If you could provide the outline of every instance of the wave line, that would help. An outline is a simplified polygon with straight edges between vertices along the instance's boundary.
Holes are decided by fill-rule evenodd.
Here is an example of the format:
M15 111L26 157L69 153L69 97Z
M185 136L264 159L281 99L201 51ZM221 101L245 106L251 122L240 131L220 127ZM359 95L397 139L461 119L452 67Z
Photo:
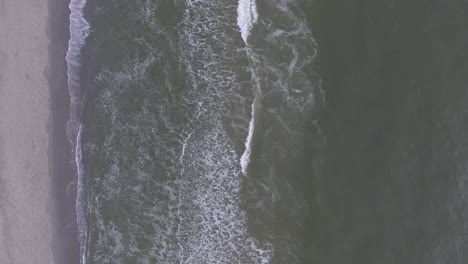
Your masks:
M82 160L82 151L81 140L83 127L81 123L81 112L84 90L81 86L80 77L82 62L81 56L83 47L89 34L90 26L84 16L84 9L86 5L86 0L71 0L69 6L70 12L69 23L70 38L68 42L68 49L66 55L68 83L68 88L70 96L70 119L67 124L67 135L71 144L75 146L75 158L77 173L77 194L75 207L77 216L78 235L80 246L80 263L86 264L88 229L86 221L86 197L84 172L84 168Z

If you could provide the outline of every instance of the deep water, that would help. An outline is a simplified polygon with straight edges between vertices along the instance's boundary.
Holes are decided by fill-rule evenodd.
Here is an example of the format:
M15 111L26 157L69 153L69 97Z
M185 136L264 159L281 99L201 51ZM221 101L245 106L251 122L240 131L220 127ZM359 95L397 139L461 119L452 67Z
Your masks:
M305 263L467 263L467 169L467 119L466 104L468 97L466 86L468 35L465 30L467 5L461 1L335 1L311 2L308 20L320 46L320 64L327 104L319 122L327 139L320 165L319 182L311 183L316 186L314 211L309 216L306 242L310 252Z

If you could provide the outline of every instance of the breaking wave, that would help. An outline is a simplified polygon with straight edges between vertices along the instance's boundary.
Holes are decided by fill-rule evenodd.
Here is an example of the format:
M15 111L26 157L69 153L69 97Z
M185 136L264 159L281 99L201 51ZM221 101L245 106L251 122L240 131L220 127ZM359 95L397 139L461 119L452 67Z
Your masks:
M250 34L250 32L257 21L258 20L258 16L256 4L255 0L239 0L238 4L237 13L238 13L237 20L238 27L239 27L241 32L241 36L244 42L247 44L247 40Z

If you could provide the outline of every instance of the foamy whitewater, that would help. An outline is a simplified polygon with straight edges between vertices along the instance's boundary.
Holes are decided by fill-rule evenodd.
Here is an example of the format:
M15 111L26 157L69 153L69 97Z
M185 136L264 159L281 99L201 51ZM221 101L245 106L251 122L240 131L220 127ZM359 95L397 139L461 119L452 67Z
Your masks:
M258 19L258 15L257 11L256 0L239 0L237 10L238 15L237 20L238 27L239 27L241 32L241 36L243 40L246 44L251 31Z
M75 147L75 155L77 178L76 183L77 189L76 208L80 247L81 263L86 264L86 253L88 233L86 219L86 213L87 209L86 200L87 200L84 183L84 168L82 163L81 138L83 127L81 123L81 114L83 99L84 89L81 85L80 79L80 75L82 63L82 49L85 44L86 38L88 36L90 27L84 16L84 9L86 4L86 0L71 0L69 6L70 12L70 39L68 43L68 50L66 54L68 82L68 87L70 95L70 119L67 124L67 134L70 141Z
M247 170L250 159L251 151L252 140L254 131L255 117L255 99L252 104L251 119L249 123L248 134L245 143L245 150L241 157L240 162L242 170L242 174L247 175Z
M275 261L294 262L297 244L288 234L263 234L253 227L263 215L272 216L283 194L278 189L288 185L287 178L277 179L272 169L267 182L256 172L248 175L249 166L258 165L258 153L252 153L252 145L260 134L265 135L258 141L271 140L270 135L293 135L303 122L289 116L299 116L303 109L311 109L313 88L301 68L310 61L309 51L313 44L293 16L284 23L283 33L270 37L270 33L278 31L269 19L258 16L256 1L240 1L228 6L224 0L201 1L197 0L177 1L115 0L112 5L97 1L91 39L96 43L96 66L91 75L91 88L87 91L93 113L81 120L79 115L70 119L69 132L75 145L79 193L77 208L83 259L90 263L110 263L265 264ZM90 29L85 20L79 20L83 5L75 5L76 35L72 35L70 54L78 54ZM287 156L299 147L287 148L279 141L267 145L276 147L271 153ZM83 92L71 89L71 95L79 114ZM69 56L70 69L79 71L80 61ZM84 178L82 159L93 163ZM286 197L287 201L297 201L302 211L303 203L298 197ZM281 52L282 63L268 49ZM273 2L271 8L281 13L282 9ZM266 50L256 47L262 40ZM298 41L301 46L297 47L289 40ZM88 131L96 131L97 136L88 135ZM268 103L273 100L279 104Z
M81 257L81 263L85 264L86 260L88 231L86 219L87 219L86 214L87 209L86 206L87 202L86 201L87 199L85 191L85 181L84 168L82 158L82 142L81 144L83 126L80 125L77 137L75 152L75 158L77 169L77 184L76 182L77 190L76 206L77 214L77 224L79 232L80 247Z
M247 40L253 27L258 20L258 16L256 4L255 0L239 0L238 4L237 13L237 23L241 33L241 36L245 44L248 45ZM247 170L250 159L252 139L253 137L255 122L255 98L252 104L251 119L249 123L248 134L245 143L245 150L241 157L240 162L243 174L247 176Z

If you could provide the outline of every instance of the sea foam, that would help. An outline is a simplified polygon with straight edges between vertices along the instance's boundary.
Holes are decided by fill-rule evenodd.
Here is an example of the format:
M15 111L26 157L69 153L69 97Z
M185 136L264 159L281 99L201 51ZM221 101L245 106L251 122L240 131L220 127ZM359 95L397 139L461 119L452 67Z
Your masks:
M238 4L237 13L237 23L241 33L241 36L245 44L246 44L251 31L253 27L256 23L258 19L257 9L255 0L239 0ZM254 119L255 111L255 99L252 105L251 121L250 119L248 134L245 143L245 150L241 157L240 161L243 175L247 175L247 168L250 160L251 148L251 144L254 130L255 118Z
M68 87L71 101L70 108L70 119L67 124L67 134L70 141L75 147L75 158L78 177L77 180L77 192L76 203L77 223L79 235L81 263L86 264L87 239L88 235L86 220L86 197L84 183L84 167L82 161L81 138L82 133L81 116L81 112L84 90L80 82L80 75L82 63L82 49L85 44L86 39L89 34L90 27L84 16L84 9L86 5L86 0L71 0L69 7L71 13L69 17L70 21L70 39L68 43L68 49L66 54L68 83Z
M81 125L77 134L77 139L75 153L75 157L77 169L78 178L77 179L77 193L76 202L77 224L79 234L81 263L84 264L86 263L87 242L88 234L86 219L86 203L87 197L86 199L84 172L84 166L82 160L82 148L81 139L82 131L83 127Z
M255 0L239 0L238 4L237 13L238 13L237 20L238 27L239 27L241 32L241 36L244 42L247 44L247 40L253 27L256 23L258 19L258 16L256 4Z
M248 100L239 96L242 87L240 73L246 71L241 65L246 61L228 44L239 39L238 35L225 34L226 29L240 29L242 39L246 42L251 29L257 20L255 1L240 1L238 7L228 6L223 0L213 1L196 1L192 0L184 17L180 41L185 44L181 53L184 63L187 67L188 77L193 87L188 102L198 102L198 112L191 128L193 132L189 140L180 140L183 155L182 164L183 173L178 181L180 191L178 225L179 258L182 263L263 263L269 263L274 254L272 246L265 242L261 242L247 232L247 214L241 207L241 194L242 180L239 176L242 172L238 162L241 158L235 150L239 139L228 133L233 127L222 122L226 116L243 124L248 106L243 104ZM253 135L255 120L250 120L250 136L246 141L246 151L243 160L248 164L250 147ZM225 111L227 105L236 106ZM238 25L230 23L237 18ZM245 128L241 127L238 132L244 132ZM256 111L254 106L250 111Z
M241 157L240 162L242 170L242 174L247 175L247 171L248 165L250 161L251 147L254 130L255 118L255 99L252 104L251 119L249 125L248 134L245 143L245 150Z
M82 62L81 57L82 50L89 32L90 27L84 16L84 9L86 4L86 0L72 0L69 5L70 12L70 24L69 28L70 32L70 38L68 44L68 49L66 55L68 82L68 86L72 103L81 103L82 99L82 91L80 83L80 74ZM75 122L79 121L79 112L72 111L70 119Z

